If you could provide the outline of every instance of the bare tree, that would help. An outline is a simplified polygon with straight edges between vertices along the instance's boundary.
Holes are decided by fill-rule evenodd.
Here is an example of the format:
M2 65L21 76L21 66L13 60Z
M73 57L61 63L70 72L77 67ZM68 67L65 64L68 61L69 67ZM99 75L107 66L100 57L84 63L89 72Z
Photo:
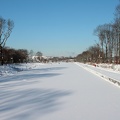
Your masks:
M36 54L38 60L41 61L42 61L42 54L43 56L42 52L38 51Z
M112 25L110 24L103 24L105 25L101 25L96 28L94 32L98 37L99 39L102 50L102 53L106 52L105 53L105 60L108 61L110 57L110 60L112 58L113 46L113 36ZM102 56L103 58L104 53Z
M100 25L97 27L96 28L94 31L94 33L97 37L98 35L99 41L99 47L100 47L102 51L102 55L101 55L103 63L104 61L104 51L105 47L104 49L105 45L105 40L106 38L104 25ZM107 52L105 53L107 54ZM107 48L107 47L106 46L106 48ZM106 56L107 56L108 55L106 55Z
M11 33L14 26L14 22L11 20L10 19L6 20L1 17L0 18L0 54L1 52L0 57L1 61L1 65L3 65L4 60L3 59L3 49L5 46L7 39L9 38Z
M116 50L118 54L117 55L119 59L119 64L120 62L120 4L116 7L115 12L115 21L117 34L117 49Z
M29 52L29 62L33 62L32 56L33 57L34 56L34 52L35 51L31 50Z

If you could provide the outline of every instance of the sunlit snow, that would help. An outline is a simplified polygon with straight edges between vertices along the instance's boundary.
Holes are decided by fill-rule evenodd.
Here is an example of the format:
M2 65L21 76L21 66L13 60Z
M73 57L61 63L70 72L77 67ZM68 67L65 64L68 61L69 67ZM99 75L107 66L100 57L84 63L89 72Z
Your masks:
M107 76L106 77L115 79L116 81L120 81L120 77L119 66L117 69L105 68L101 68L101 66L93 66L85 64L79 63L64 63L48 63L47 64L35 63L11 65L0 66L0 120L120 120L120 113L119 115L120 108L120 87L110 83L107 78L103 78L99 75Z

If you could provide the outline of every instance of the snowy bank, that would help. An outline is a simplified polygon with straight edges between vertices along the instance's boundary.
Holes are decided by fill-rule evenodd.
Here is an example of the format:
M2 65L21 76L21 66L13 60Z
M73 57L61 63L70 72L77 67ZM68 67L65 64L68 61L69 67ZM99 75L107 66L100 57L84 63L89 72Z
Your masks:
M0 76L6 76L16 74L17 72L24 71L31 69L37 68L38 67L45 64L41 63L28 63L26 64L11 64L0 66Z
M107 81L113 84L113 85L117 85L116 86L120 87L120 78L119 80L120 76L120 72L118 70L120 69L120 65L116 65L106 64L93 64L91 67L91 64L87 64L79 63L76 62L77 65L94 74ZM112 68L117 68L115 69Z
M120 65L118 64L110 64L102 63L98 64L96 63L90 64L92 63L87 63L87 64L97 67L105 68L106 69L120 72Z

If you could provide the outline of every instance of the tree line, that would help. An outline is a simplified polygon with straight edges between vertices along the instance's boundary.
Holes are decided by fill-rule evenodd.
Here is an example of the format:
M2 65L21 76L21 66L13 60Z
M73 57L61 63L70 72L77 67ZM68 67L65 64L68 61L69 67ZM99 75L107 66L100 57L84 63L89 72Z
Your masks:
M16 49L8 47L4 47L2 50L3 59L2 57L2 59L4 64L19 63L23 63L34 62L38 62L38 61L35 60L31 57L35 56L36 56L36 57L39 61L40 62L41 61L43 61L42 54L43 56L42 52L39 51L35 53L33 50L28 51L27 49ZM0 60L1 62L1 58Z
M28 62L28 53L29 55L28 50L24 49L17 49L19 50L7 47L5 47L5 49L4 47L2 51L3 55L3 56L2 60L3 58L3 63L6 64L15 63L19 63Z
M95 30L94 31L94 35L98 36L99 42L92 46L88 48L89 49L85 51L80 54L76 57L77 60L83 62L105 62L110 63L114 62L115 63L120 64L120 5L119 3L116 7L114 15L114 19L112 23L105 24L97 26Z

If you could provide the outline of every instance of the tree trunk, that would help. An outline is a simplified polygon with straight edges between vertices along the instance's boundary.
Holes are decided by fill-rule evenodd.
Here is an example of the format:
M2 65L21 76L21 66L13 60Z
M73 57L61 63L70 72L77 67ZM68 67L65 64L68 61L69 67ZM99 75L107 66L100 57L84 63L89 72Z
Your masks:
M2 46L0 46L1 56L0 54L1 61L1 65L5 64L4 63L3 56L3 50Z
M105 57L106 61L109 59L107 58L108 56L108 49L106 44L106 55Z

